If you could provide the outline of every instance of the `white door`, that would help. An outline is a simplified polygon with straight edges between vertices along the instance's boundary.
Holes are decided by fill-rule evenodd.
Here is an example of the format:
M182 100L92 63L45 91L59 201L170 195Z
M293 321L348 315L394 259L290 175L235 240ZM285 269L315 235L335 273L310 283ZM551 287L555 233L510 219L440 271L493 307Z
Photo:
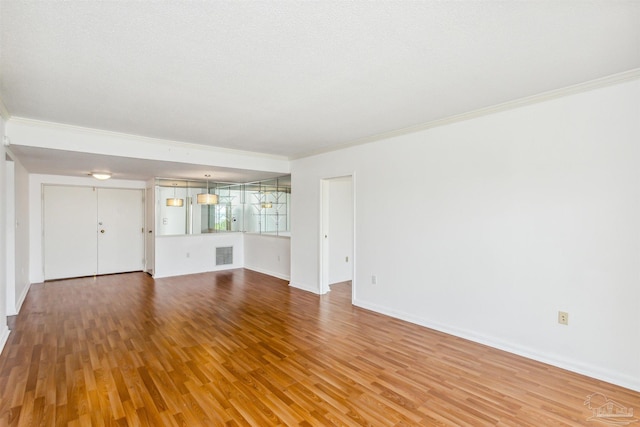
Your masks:
M73 277L89 276L97 274L97 242L96 238L97 196L95 189L91 187L78 187L46 185L44 189L43 220L44 234L43 238L44 254L44 276L45 280Z
M320 277L320 294L330 292L330 284L352 280L352 301L355 301L356 284L354 277L355 253L354 213L355 207L354 202L355 198L354 175L342 177L338 177L321 180L321 212L320 263L319 267Z
M144 237L143 233L144 213L143 190L115 189L96 189L92 187L80 187L45 185L44 192L43 223L44 227L44 276L46 280L143 270L144 263Z
M97 274L106 274L144 270L144 215L143 190L109 189L102 188L98 190L98 225L97 239L98 243L98 255Z
M328 233L329 237L328 248L328 283L331 284L349 281L353 280L353 270L352 266L353 254L353 211L352 180L351 175L347 177L329 179L329 196L330 202L328 208Z

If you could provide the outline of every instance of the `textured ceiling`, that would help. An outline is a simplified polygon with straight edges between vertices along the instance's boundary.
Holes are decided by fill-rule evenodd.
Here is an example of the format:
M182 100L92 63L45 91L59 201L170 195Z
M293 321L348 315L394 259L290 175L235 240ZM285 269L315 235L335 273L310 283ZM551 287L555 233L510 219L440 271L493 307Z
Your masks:
M597 1L291 1L0 1L0 96L11 115L158 138L296 157L383 133L431 121L640 67L640 1Z

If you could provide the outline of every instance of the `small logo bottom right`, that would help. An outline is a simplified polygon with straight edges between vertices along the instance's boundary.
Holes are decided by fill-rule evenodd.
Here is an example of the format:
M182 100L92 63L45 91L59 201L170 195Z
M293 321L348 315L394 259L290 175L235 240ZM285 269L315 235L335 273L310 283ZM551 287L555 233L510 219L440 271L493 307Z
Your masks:
M626 407L608 398L603 393L595 392L588 396L584 403L592 412L592 416L586 420L600 422L611 425L626 426L639 420L634 417L633 408Z

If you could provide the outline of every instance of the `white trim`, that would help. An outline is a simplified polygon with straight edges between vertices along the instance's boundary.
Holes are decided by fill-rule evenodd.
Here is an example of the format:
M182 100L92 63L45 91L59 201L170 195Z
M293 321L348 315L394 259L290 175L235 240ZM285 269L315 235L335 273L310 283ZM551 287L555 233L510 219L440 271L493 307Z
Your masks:
M483 108L399 129L359 138L345 143L332 146L289 157L290 161L344 149L369 143L413 133L436 127L442 126L475 118L495 113L518 108L591 90L613 85L640 78L640 67L631 70L558 89L552 90Z
M286 275L271 271L255 267L245 265L243 268L249 270L281 279L286 281L290 280L290 275Z
M318 239L319 245L318 274L319 292L322 294L329 293L330 289L328 277L329 267L328 257L329 253L328 242L328 230L329 218L328 211L329 207L330 185L328 178L324 178L319 181L320 186L319 217L319 234Z
M31 283L24 287L26 288L24 290L18 299L15 305L15 313L7 313L7 315L17 315L20 311L23 304L30 289Z
M303 284L294 282L289 282L289 286L295 288L305 291L310 292L317 295L321 295L320 294L317 288L310 288Z
M12 123L48 129L62 130L88 134L88 135L109 137L114 138L122 138L174 148L206 150L213 153L238 155L272 159L277 160L289 160L286 156L275 155L257 152L233 149L213 146L202 144L179 141L148 137L137 135L85 127L53 122L44 121L20 117L10 117Z
M5 161L5 199L6 203L5 212L5 262L5 274L4 278L6 285L6 315L12 315L17 314L15 299L16 277L16 198L15 191L16 187L15 178L15 163L9 159ZM8 155L9 151L4 151Z
M352 265L352 288L351 302L353 305L357 298L357 279L356 281L357 273L357 250L356 252L357 244L357 236L356 231L358 222L357 221L357 202L356 175L356 171L353 171L351 175L352 193Z
M11 331L9 329L7 325L5 325L4 324L2 333L0 336L0 353L2 352L8 340Z
M454 336L485 345L520 356L601 380L640 392L640 379L618 372L611 371L595 366L582 363L578 361L561 357L551 354L543 353L527 347L512 344L493 337L475 333L475 332L452 327L398 311L390 310L385 307L359 300L355 301L353 305L369 310Z

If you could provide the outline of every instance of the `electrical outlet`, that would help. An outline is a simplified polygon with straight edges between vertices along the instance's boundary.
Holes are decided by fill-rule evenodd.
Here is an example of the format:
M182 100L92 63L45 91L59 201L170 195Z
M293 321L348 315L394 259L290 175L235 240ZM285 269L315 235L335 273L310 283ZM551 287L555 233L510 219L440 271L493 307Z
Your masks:
M349 262L349 258L347 255L345 258L345 262L348 263Z
M371 284L375 284L373 285L377 284L377 277L376 275L372 275L371 278Z
M558 314L558 322L559 324L568 325L568 313L566 312L559 311Z

